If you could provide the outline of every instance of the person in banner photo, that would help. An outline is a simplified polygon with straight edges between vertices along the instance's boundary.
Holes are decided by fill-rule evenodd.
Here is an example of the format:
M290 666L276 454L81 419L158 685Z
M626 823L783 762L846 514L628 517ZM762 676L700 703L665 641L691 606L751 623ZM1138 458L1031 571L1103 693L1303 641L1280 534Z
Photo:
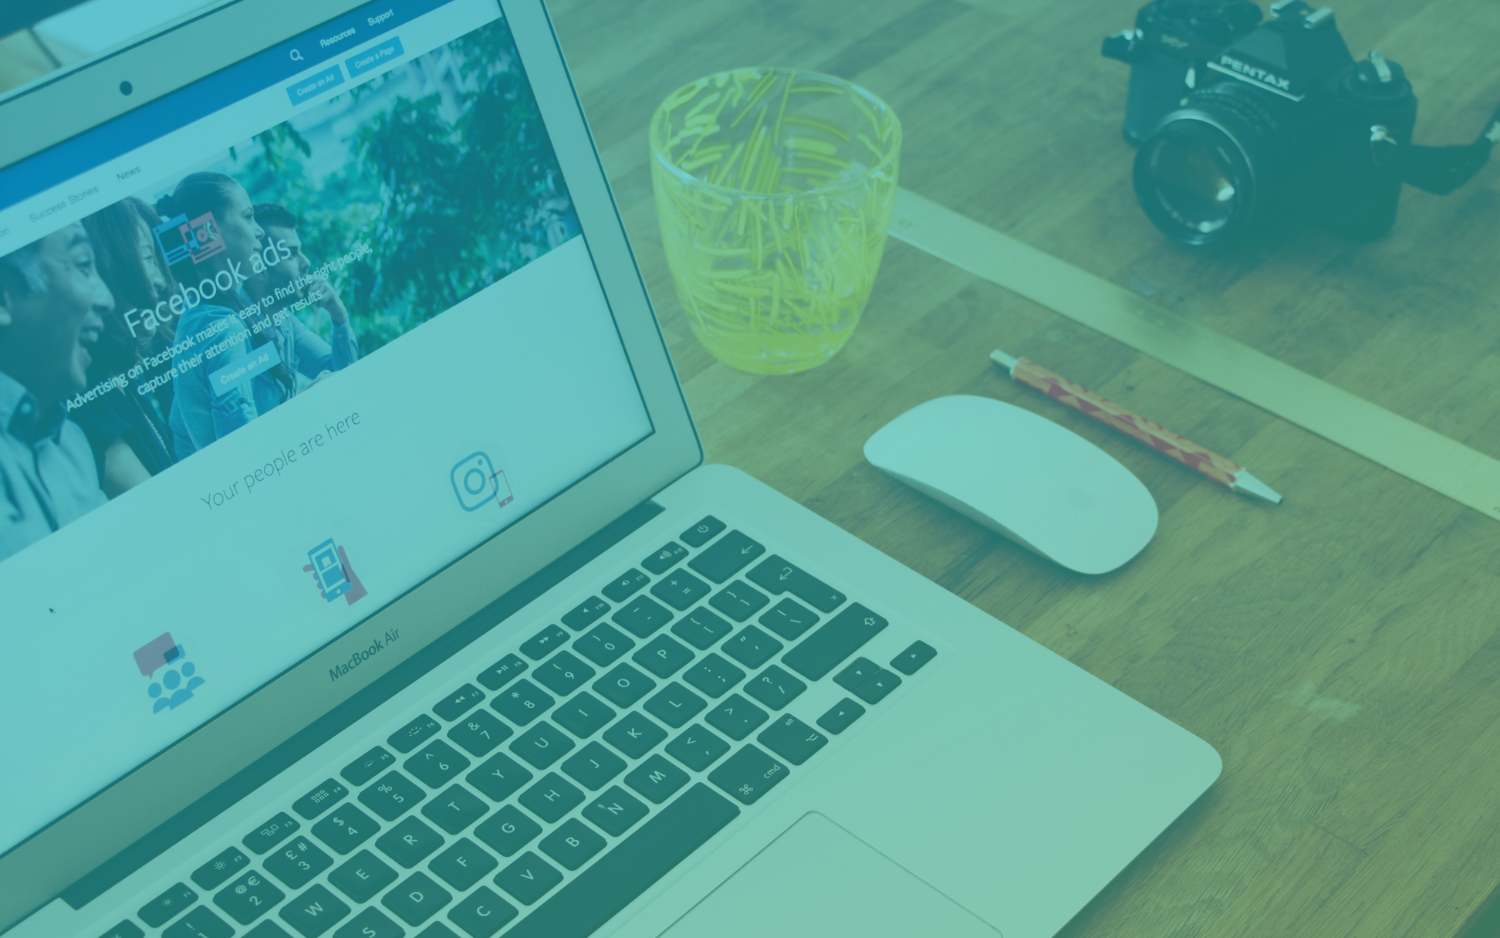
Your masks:
M294 373L314 379L324 371L338 371L352 363L356 346L347 320L336 328L332 346L311 335L293 314L250 299L251 280L288 257L268 238L242 185L220 173L198 172L185 177L155 208L166 221L156 230L185 300L176 331L174 398L169 420L179 461L290 399L297 391ZM251 376L229 383L220 370L250 359L250 352L262 350ZM340 328L351 333L347 338L339 335Z
M323 275L309 275L314 263L304 254L298 229L299 221L288 209L276 202L262 202L255 205L256 220L266 234L267 241L278 249L280 261L246 283L250 295L259 301L263 309L275 310L307 304L303 308L326 315L331 325L331 344L310 329L299 316L292 318L293 338L291 345L294 372L312 380L340 369L358 358L358 344L349 320L349 313L337 292Z
M85 390L92 349L115 302L96 269L93 249L84 226L75 223L0 258L0 559L4 559L104 503L93 455L83 431L67 417L66 401Z
M152 232L162 221L142 199L127 198L82 220L93 245L100 274L115 299L114 309L104 317L104 326L89 369L89 386L104 391L71 410L69 415L84 431L93 450L101 486L112 499L166 469L176 461L168 423L172 383L163 381L153 388L148 382L153 375L167 369L168 363L152 370L145 367L146 356L166 357L161 354L172 346L174 333L170 319L142 321L140 311L154 309L178 290Z

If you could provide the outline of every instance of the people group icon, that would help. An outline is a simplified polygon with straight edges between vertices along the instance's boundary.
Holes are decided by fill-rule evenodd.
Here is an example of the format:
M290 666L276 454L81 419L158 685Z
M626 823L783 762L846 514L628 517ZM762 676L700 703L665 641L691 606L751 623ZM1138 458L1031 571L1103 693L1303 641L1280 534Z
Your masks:
M174 709L193 697L193 691L204 683L204 679L196 675L196 667L190 662L181 660L180 656L174 660L174 667L170 667L161 677L159 681L153 681L147 689L148 695L154 699L153 714L168 709ZM181 652L181 646L177 646L177 651Z
M140 673L151 680L147 690L148 695L153 701L153 713L174 709L193 698L195 690L205 683L194 664L186 660L184 646L173 639L169 631L157 637L133 654ZM167 669L158 676L157 672L163 668Z

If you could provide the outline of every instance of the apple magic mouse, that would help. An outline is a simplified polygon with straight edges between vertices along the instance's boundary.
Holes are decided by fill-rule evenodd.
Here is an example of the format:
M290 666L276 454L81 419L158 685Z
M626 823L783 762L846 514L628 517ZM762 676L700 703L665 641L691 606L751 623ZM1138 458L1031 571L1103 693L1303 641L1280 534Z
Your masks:
M1062 426L1019 407L984 397L960 395L929 400L894 419L866 440L864 455L872 465L1025 547L1069 569L1086 574L1102 574L1120 567L1143 549L1157 531L1158 509L1148 490L1128 469L1097 447Z

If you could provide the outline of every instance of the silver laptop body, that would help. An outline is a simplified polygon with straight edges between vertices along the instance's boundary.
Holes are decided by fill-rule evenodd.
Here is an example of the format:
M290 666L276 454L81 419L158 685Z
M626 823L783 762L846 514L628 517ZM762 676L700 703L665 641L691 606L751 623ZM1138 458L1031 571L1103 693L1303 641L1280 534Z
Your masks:
M16 322L62 322L61 276L93 290L82 260L109 267L107 207L137 198L145 255L171 271L176 291L153 307L94 296L78 313L52 385L32 355L0 384L15 436L46 458L44 485L94 472L100 490L20 492L27 467L6 468L11 514L0 518L0 616L15 679L0 687L8 722L0 733L0 931L18 938L506 936L1053 935L1216 779L1221 762L1201 740L743 473L703 462L701 449L544 7L538 0L242 0L0 101L0 258L1 359ZM113 463L89 458L110 395L156 409L139 424L172 437L171 462L109 499ZM139 325L146 310L169 328L141 339L120 375L95 381L110 322ZM496 188L495 151L526 161L512 190ZM525 194L466 215L455 192ZM252 241L269 273L238 276L232 257ZM302 269L277 215L267 201L296 210ZM410 235L427 209L439 214L425 255ZM68 416L59 423L14 422L27 406ZM491 233L445 248L465 224Z

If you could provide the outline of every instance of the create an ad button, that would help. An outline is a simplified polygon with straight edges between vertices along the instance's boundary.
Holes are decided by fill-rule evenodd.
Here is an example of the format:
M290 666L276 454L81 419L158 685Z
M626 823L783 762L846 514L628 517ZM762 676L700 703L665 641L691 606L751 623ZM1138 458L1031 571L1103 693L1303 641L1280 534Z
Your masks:
M379 67L401 56L405 52L398 36L385 41L347 59L345 63L351 77L356 78L365 72Z
M342 84L345 79L339 65L335 64L317 73L302 79L286 88L292 104L296 105L311 99L327 89Z

